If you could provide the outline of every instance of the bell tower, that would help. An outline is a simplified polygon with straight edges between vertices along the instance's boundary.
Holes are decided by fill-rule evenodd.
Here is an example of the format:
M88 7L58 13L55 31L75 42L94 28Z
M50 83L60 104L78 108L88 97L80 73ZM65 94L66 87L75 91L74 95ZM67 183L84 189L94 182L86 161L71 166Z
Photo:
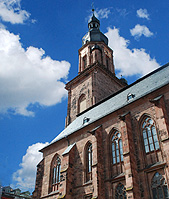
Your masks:
M113 60L113 51L108 46L108 39L100 30L100 21L96 18L94 14L94 9L93 11L93 15L88 23L88 33L83 37L82 42L82 46L79 50L79 71L77 76L69 82L67 83L65 88L68 90L68 104L66 122L66 126L68 125L80 114L105 98L116 92L127 85L115 76L115 72Z

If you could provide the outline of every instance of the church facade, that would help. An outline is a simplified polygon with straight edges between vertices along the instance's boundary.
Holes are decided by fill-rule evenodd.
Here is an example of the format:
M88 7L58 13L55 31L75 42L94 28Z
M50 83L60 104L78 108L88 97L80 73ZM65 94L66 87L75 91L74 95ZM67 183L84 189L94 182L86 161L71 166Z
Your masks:
M100 30L100 21L93 15L88 24L89 32L83 37L83 44L79 51L79 73L75 78L66 84L66 88L68 91L68 104L66 122L66 127L50 144L41 150L43 154L43 160L38 164L35 189L33 193L33 198L56 199L62 198L69 199L155 199L164 199L169 198L168 190L169 180L169 77L169 63L163 66L136 81L129 86L124 78L118 79L115 74L113 59L113 51L108 46L108 39Z

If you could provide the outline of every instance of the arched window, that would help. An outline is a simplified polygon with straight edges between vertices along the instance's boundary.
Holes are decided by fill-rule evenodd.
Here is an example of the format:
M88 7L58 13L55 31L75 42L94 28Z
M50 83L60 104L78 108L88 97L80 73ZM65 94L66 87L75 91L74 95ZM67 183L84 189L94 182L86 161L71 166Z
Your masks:
M112 154L113 164L116 164L123 161L123 149L121 135L119 131L115 131L113 134L112 139Z
M160 149L159 148L159 143L157 135L156 128L154 122L151 118L147 117L146 117L143 122L142 125L142 131L144 143L145 148L145 152L148 153L152 151Z
M93 144L89 143L86 149L86 182L92 180L92 145Z
M109 71L109 58L110 57L106 56L106 67Z
M151 189L152 189L153 199L168 199L169 197L168 189L167 185L163 176L157 172L156 172L152 180Z
M116 189L115 194L115 199L127 199L126 194L126 189L123 184L119 183Z
M58 190L58 186L60 182L60 173L61 165L61 161L59 157L56 157L53 162L52 167L52 191L54 191Z
M82 94L79 98L78 107L79 111L78 109L78 113L80 113L85 110L86 110L86 98L84 94Z
M84 70L87 66L87 56L84 56L83 59L83 68Z

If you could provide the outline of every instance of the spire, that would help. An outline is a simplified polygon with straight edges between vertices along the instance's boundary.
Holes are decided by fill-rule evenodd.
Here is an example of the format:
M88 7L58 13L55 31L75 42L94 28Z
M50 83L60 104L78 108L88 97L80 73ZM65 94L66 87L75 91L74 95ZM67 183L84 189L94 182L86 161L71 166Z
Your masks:
M99 31L100 26L100 22L95 16L94 11L95 11L94 7L94 3L92 3L92 10L93 14L88 23L89 32L90 31L94 29L98 29Z
M92 9L93 13L93 15L89 21L88 24L89 31L93 30L94 29L98 29L99 31L100 25L100 21L95 17L94 12L93 10L95 9Z

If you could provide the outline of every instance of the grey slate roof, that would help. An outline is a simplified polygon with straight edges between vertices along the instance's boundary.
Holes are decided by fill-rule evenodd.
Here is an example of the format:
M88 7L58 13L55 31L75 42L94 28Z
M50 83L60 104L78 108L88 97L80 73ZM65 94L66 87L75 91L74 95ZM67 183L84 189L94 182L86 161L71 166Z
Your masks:
M138 80L130 85L119 91L100 103L98 105L94 106L80 115L52 141L49 145L62 139L68 136L90 124L119 109L133 102L154 91L168 84L169 84L169 63L168 63ZM127 100L127 94L131 94L135 95L133 99ZM83 120L85 117L90 119L88 123L83 124Z

